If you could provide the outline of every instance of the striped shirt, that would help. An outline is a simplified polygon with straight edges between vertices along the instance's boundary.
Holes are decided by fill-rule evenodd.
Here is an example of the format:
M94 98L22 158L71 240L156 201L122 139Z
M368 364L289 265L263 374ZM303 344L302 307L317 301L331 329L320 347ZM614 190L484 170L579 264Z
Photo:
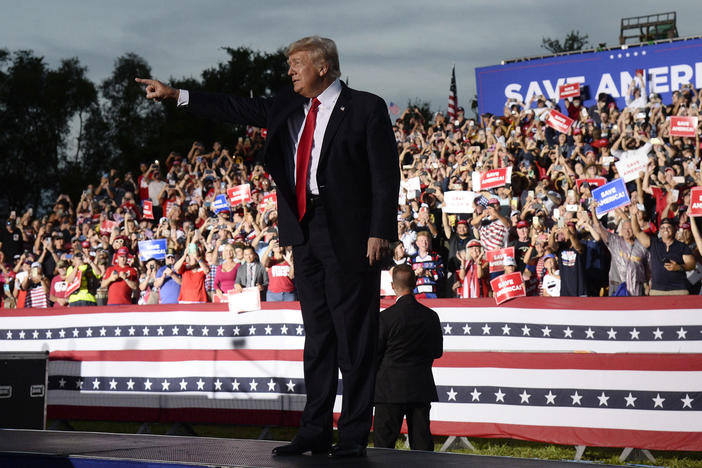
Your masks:
M215 288L215 279L217 267L216 263L212 265L210 265L208 274L207 275L205 281L205 287L207 292L213 292Z
M507 240L508 228L498 219L487 225L481 226L479 230L481 245L485 251L497 250L507 246Z

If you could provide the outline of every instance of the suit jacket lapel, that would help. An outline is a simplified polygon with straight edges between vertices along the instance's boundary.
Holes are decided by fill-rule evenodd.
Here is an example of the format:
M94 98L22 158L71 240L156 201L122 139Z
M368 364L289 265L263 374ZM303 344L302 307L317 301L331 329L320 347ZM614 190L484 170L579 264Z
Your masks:
M273 150L276 154L272 162L274 166L277 166L276 175L283 176L287 183L284 184L278 181L278 190L284 192L283 196L294 198L294 161L295 155L291 153L294 151L294 147L291 148L287 122L295 112L301 111L307 99L297 94L291 92L291 98L287 100L275 114L275 120L273 120L269 129L269 138L278 146Z
M342 88L341 92L333 110L326 128L320 154L320 159L318 169L322 168L328 154L330 144L334 136L349 110L351 102L351 94L347 86L341 81Z

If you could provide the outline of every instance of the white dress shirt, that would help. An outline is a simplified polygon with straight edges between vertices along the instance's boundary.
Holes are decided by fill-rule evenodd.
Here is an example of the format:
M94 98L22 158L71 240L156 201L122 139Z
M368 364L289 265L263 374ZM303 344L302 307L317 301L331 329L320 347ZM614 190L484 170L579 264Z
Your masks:
M307 179L309 192L315 195L319 195L319 189L317 181L317 171L321 154L321 149L326 129L331 115L337 100L341 92L341 85L338 78L332 84L317 97L320 102L316 119L316 124L313 139ZM304 129L304 123L301 125L296 125L295 119L288 119L288 128L290 137L294 143L295 174L297 174L297 152L301 136ZM312 98L304 105L304 118L306 119L308 113L311 106Z
M319 189L317 181L317 171L321 154L321 149L326 129L331 115L342 89L338 78L331 85L320 94L317 98L320 102L317 114L310 159L308 177L307 179L309 192L315 195L319 195ZM297 151L299 143L304 127L304 122L311 107L312 98L304 105L304 114L302 122L298 122L295 118L290 118L287 123L291 141L294 142L294 151L293 155L295 164L295 175L297 172ZM189 94L187 90L179 90L179 95L177 101L178 107L189 105Z

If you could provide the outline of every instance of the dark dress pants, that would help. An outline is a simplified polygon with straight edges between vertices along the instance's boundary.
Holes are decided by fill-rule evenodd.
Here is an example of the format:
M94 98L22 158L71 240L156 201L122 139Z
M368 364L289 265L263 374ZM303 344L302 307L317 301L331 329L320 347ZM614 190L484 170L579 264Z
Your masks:
M430 428L430 403L400 404L387 403L383 404L378 403L375 408L374 431L374 447L395 448L397 439L400 434L403 419L406 415L410 447L413 450L434 451L434 446Z
M340 444L358 444L366 447L371 426L375 377L374 355L376 351L380 302L380 270L376 268L358 272L352 271L337 260L328 228L324 207L320 205L309 208L302 223L305 234L305 243L294 247L294 259L295 277L306 336L304 350L304 373L307 398L297 438L332 442L333 409L337 393L339 369L341 371L343 382L341 414L337 423Z

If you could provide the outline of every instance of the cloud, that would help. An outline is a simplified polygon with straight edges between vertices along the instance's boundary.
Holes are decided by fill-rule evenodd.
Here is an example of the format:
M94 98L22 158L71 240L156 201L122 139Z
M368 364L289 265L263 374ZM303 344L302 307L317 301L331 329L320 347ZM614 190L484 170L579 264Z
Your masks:
M117 57L127 52L136 52L149 63L155 77L198 77L203 70L227 58L222 46L245 46L262 51L273 51L300 37L317 34L334 38L339 46L343 76L349 76L352 87L373 91L401 105L416 97L430 102L434 108L446 108L450 68L455 62L460 103L466 106L475 91L474 67L498 64L500 60L548 54L540 46L542 37L563 38L573 28L589 36L591 43L618 44L619 18L667 10L678 12L678 30L682 36L701 33L702 11L695 0L659 1L641 0L635 3L594 0L581 4L550 0L517 0L508 2L437 0L431 2L404 0L350 0L346 2L270 0L259 2L244 0L153 0L146 2L123 0L119 2L67 0L22 0L4 5L0 25L6 41L0 46L13 50L29 48L55 66L63 58L76 56L89 70L89 76L97 82L108 76Z

